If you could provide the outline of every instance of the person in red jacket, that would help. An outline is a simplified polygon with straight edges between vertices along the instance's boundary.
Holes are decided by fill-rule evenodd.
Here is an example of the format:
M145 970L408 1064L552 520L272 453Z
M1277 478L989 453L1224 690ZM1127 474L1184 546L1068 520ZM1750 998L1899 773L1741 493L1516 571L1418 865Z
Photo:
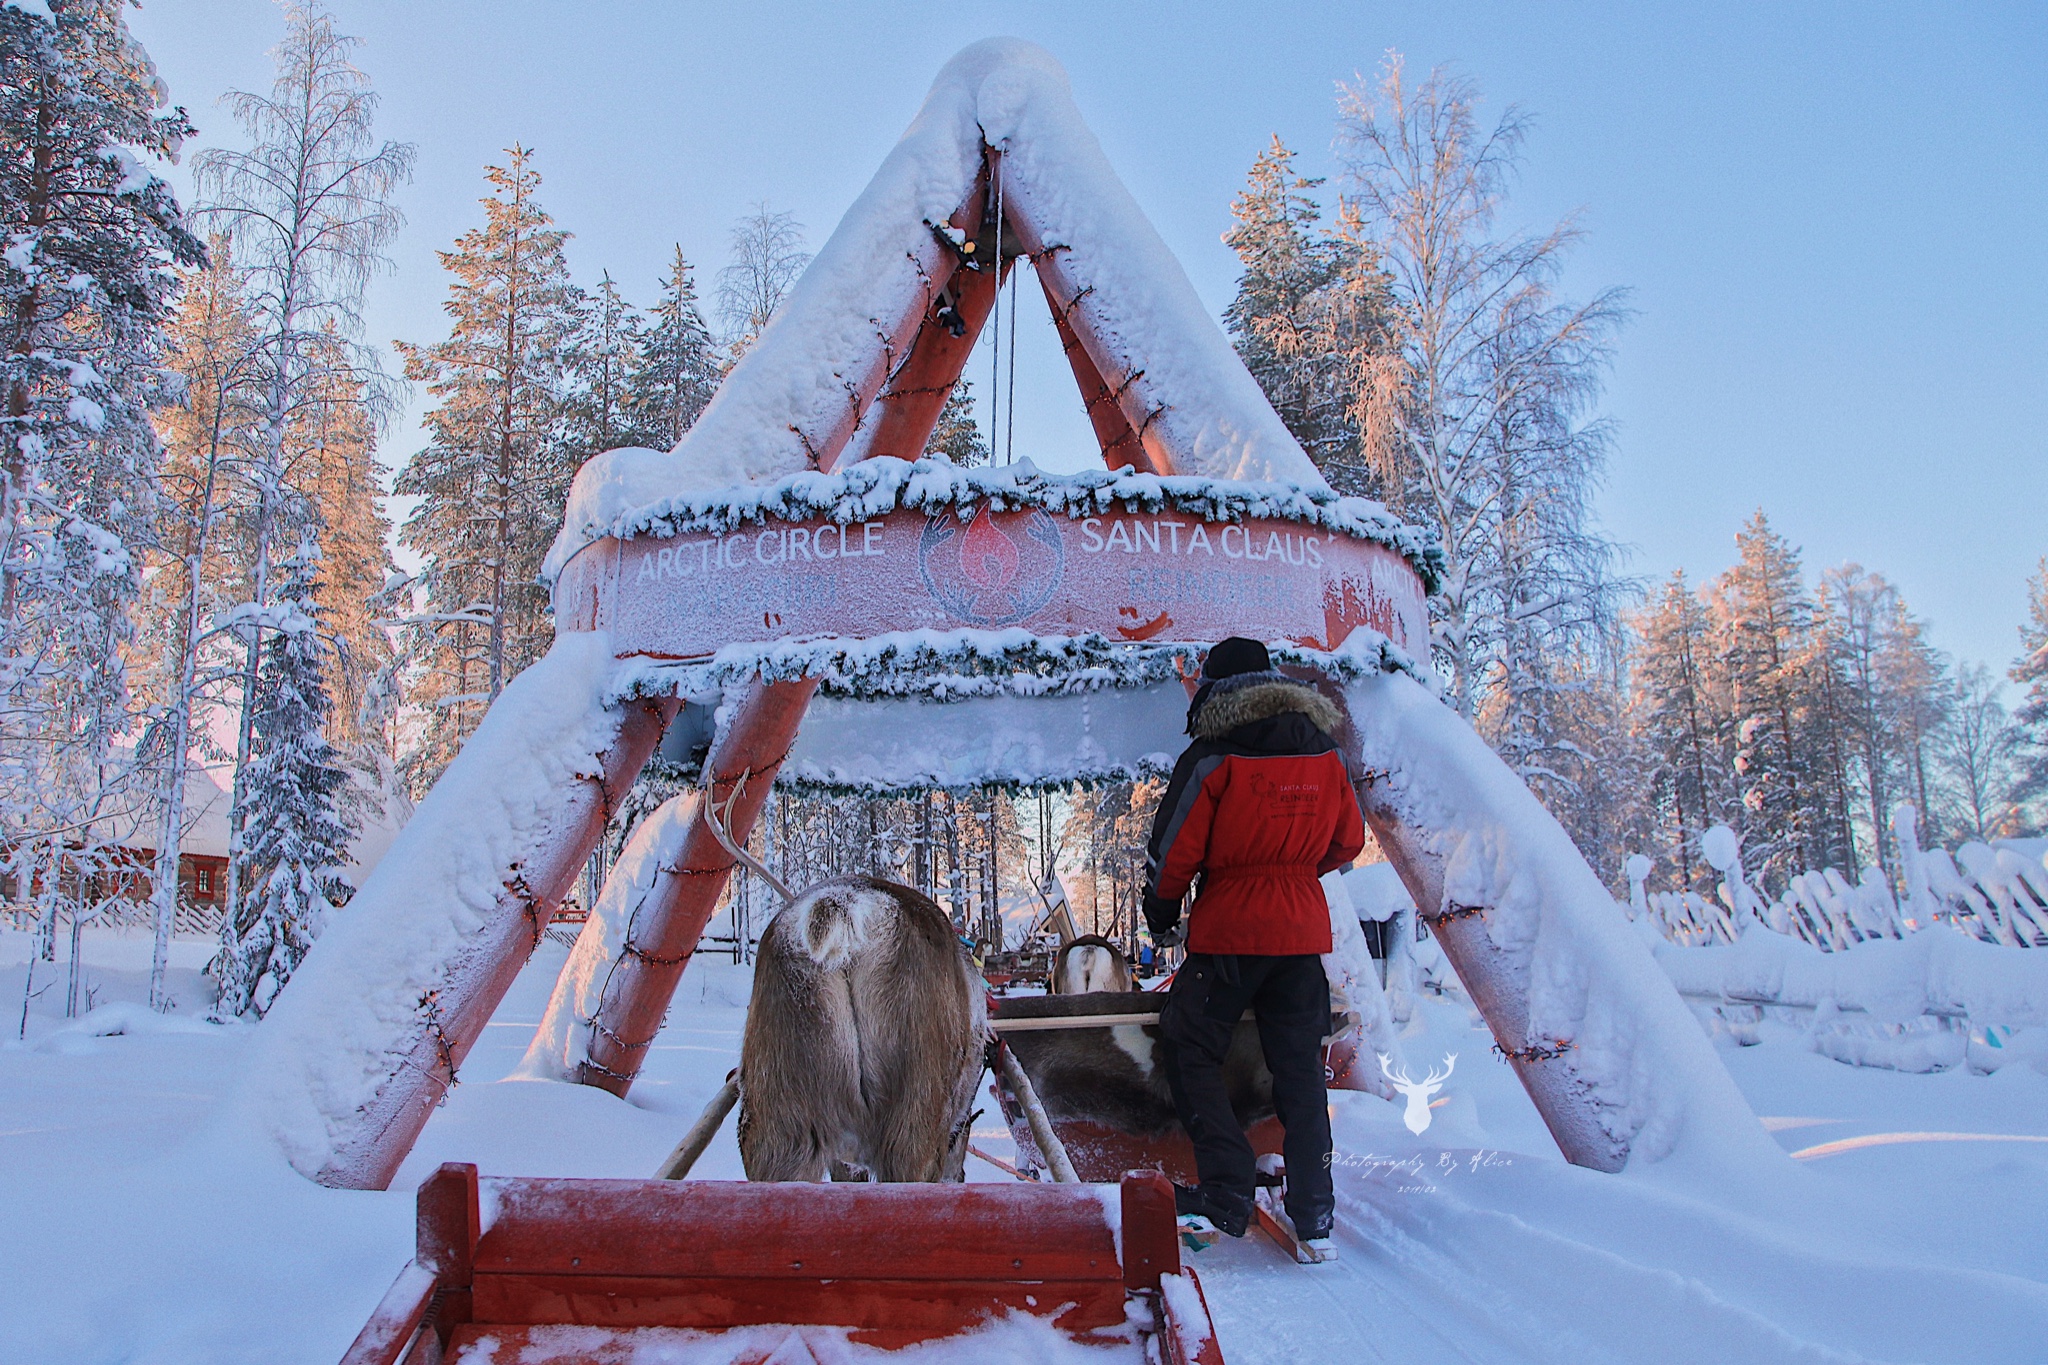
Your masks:
M1331 927L1320 875L1349 863L1362 849L1365 831L1349 773L1332 735L1341 720L1337 708L1320 694L1273 671L1265 645L1237 636L1218 643L1207 656L1187 720L1193 742L1178 759L1150 838L1145 913L1155 944L1178 944L1182 901L1199 876L1200 886L1188 918L1185 960L1174 978L1160 1022L1163 1057L1175 1105L1196 1153L1200 1186L1176 1190L1180 1212L1205 1217L1232 1236L1243 1236L1253 1210L1255 1157L1230 1103L1221 1069L1235 1026L1248 1007L1255 1015L1285 1138L1288 1213L1297 1235L1318 1257L1334 1257L1330 1132L1321 1046L1330 1022L1330 994L1320 958L1332 949Z

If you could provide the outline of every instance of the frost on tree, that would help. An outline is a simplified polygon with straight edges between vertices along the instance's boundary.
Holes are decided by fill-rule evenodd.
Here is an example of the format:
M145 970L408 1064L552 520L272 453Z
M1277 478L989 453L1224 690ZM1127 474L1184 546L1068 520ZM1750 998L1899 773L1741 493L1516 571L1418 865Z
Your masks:
M162 360L163 330L176 296L176 266L197 266L206 255L150 161L174 158L191 129L182 109L166 109L167 93L147 54L129 35L119 0L73 0L60 6L0 5L0 386L6 413L0 432L0 845L37 862L45 879L44 917L103 869L111 823L147 799L138 765L115 757L114 743L131 738L140 722L124 670L133 634L130 620L156 508L161 451L147 414L178 396ZM160 752L153 729L144 731L143 762Z
M1178 720L1177 676L1223 634L1260 633L1350 704L1367 811L1568 1157L1605 1170L1678 1153L1720 1169L1774 1158L1706 1040L1564 833L1462 720L1423 687L1434 546L1375 503L1334 493L1281 422L1079 120L1059 67L1036 46L992 39L949 62L905 137L674 450L619 449L583 466L545 571L555 582L557 636L546 657L507 684L398 842L277 1001L259 1038L247 1101L303 1171L334 1185L380 1186L389 1180L683 698L720 704L701 784L746 839L817 695L828 698L801 761L883 791L945 782L903 736L941 733L912 713L883 733L836 722L860 704L983 710L992 739L1023 744L1024 776L1060 782L1088 762L1144 763L1076 725L1063 755L1030 751L1025 702L1086 707L1155 690ZM531 1058L533 1071L626 1092L733 864L686 799L645 826L607 884ZM1004 271L1029 263L1049 297L1109 469L1067 477L920 458ZM964 781L984 781L1011 759L1006 747Z

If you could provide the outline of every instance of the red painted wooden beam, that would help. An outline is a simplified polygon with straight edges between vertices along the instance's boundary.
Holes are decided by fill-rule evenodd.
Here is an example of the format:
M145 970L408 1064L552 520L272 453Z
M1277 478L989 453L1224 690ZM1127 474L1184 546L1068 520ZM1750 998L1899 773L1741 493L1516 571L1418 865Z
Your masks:
M610 979L590 1035L588 1055L578 1066L578 1081L624 1096L640 1069L682 975L735 864L704 822L700 813L692 817L675 864L644 901ZM744 788L730 815L730 834L744 842L758 816L818 684L816 679L754 684L721 730L705 763L712 793L721 808L744 775Z
M864 432L854 440L855 458L886 456L909 460L921 457L944 404L961 374L993 307L999 284L991 270L967 268L950 249L946 252L943 278L933 271L933 292L907 356L895 368L867 416ZM986 214L988 173L985 165L965 203L948 220L949 225L977 240ZM939 316L942 296L950 297L963 334L957 336Z
M541 814L534 855L514 872L486 920L461 955L449 963L418 1027L377 1093L317 1178L325 1186L364 1189L386 1189L428 1118L453 1083L457 1070L581 872L619 800L625 796L680 704L676 698L631 701L614 710L620 726L596 773L568 783Z
M1116 396L1103 378L1071 324L1072 305L1063 303L1045 272L1038 273L1064 350L1072 369L1106 465L1111 469L1132 468L1146 472L1170 472L1159 468L1118 405Z

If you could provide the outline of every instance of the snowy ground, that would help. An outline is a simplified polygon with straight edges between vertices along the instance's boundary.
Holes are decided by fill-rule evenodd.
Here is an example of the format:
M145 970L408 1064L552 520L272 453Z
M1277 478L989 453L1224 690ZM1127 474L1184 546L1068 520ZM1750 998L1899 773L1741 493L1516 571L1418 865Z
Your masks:
M1434 1124L1419 1140L1403 1129L1399 1108L1359 1094L1336 1097L1342 1263L1298 1268L1255 1235L1196 1258L1232 1365L1311 1360L1530 1362L2048 1361L2048 1141L1922 1141L1861 1147L1794 1163L1768 1188L1701 1193L1674 1171L1611 1178L1565 1166L1509 1073L1461 1007L1432 1005L1404 1041L1418 1066L1455 1050L1460 1060ZM249 1032L194 1024L207 944L175 944L180 1015L164 1021L118 1004L142 999L149 943L141 937L87 936L87 974L107 1037L64 1023L62 962L39 966L26 1046L14 1044L28 937L0 932L0 998L8 1008L0 1080L0 1362L330 1362L337 1359L410 1251L413 1184L443 1159L472 1160L489 1174L643 1176L652 1170L734 1063L747 985L745 969L707 957L694 963L630 1104L584 1087L500 1080L520 1059L566 951L546 942L471 1055L462 1084L429 1126L391 1194L324 1191L208 1124ZM1807 1051L1794 1031L1766 1029L1762 1046L1722 1052L1741 1087L1788 1152L1863 1135L1930 1132L2048 1136L2048 1075L2014 1065L1991 1077L1854 1070ZM975 1359L1067 1359L1068 1353L1022 1330L981 1340ZM712 1179L740 1175L729 1127L698 1169ZM986 1118L979 1143L1009 1157L1007 1135ZM973 1161L973 1179L1008 1178Z

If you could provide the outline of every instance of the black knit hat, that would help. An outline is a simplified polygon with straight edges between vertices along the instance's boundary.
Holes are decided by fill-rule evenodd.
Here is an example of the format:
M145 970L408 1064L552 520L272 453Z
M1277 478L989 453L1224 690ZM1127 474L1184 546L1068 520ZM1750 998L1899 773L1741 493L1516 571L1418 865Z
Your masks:
M1273 666L1265 643L1244 637L1229 637L1217 643L1208 653L1202 667L1201 676L1204 680L1215 681L1247 673L1270 672Z

